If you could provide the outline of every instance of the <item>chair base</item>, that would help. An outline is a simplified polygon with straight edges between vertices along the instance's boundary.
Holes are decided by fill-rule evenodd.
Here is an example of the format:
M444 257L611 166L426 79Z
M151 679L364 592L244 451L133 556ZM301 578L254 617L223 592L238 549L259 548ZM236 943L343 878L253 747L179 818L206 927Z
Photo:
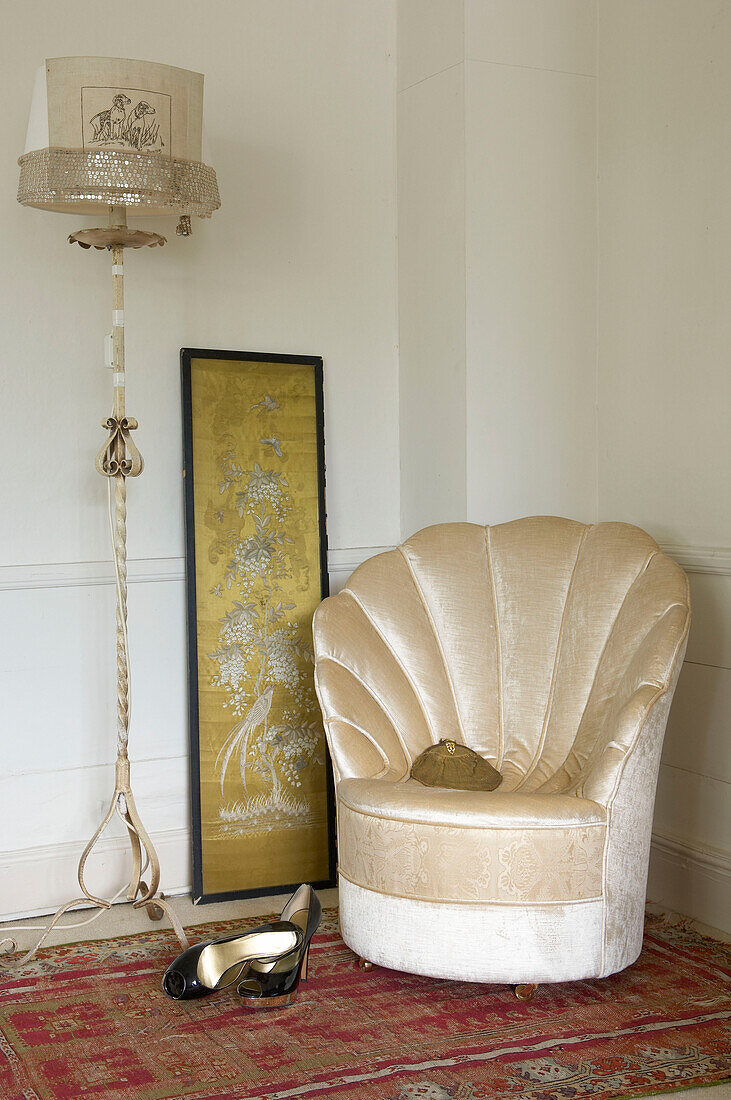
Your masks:
M373 963L367 959L362 956L358 958L358 967L363 971L367 972L372 971L373 967Z

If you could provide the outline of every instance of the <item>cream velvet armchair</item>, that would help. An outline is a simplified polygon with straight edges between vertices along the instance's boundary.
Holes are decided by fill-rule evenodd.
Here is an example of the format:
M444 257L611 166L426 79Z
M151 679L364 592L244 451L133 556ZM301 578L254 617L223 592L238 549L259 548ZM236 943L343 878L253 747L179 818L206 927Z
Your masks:
M666 721L686 645L690 614L687 577L644 531L622 523L583 524L555 517L532 517L489 528L459 522L426 528L392 551L378 555L358 567L341 593L322 602L315 616L316 683L333 763L337 805L341 931L345 941L364 961L435 977L517 984L528 997L536 984L606 976L631 964L640 953L655 788ZM494 792L464 792L425 787L408 777L412 760L426 747L446 737L464 743L488 759L504 776Z

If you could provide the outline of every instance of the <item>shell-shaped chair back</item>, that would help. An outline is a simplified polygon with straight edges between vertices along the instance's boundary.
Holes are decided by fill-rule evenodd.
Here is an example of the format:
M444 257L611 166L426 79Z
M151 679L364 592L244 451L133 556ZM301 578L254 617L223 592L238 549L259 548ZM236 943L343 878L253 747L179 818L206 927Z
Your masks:
M394 550L380 554L358 567L341 593L324 601L315 617L316 678L337 779L357 771L398 780L407 778L412 760L428 746L446 737L462 742L486 757L503 773L502 790L553 791L576 789L590 763L607 717L649 674L632 661L639 649L653 653L650 682L661 684L672 664L688 615L687 581L681 569L639 528L621 523L584 524L555 517L531 517L491 527L457 522L426 528Z

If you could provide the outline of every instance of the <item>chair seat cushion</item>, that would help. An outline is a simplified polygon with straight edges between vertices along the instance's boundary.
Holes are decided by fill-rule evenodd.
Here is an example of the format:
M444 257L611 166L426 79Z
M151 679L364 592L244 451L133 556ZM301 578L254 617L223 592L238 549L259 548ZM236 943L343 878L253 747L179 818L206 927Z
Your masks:
M466 791L424 786L417 781L393 782L381 779L348 778L341 781L338 787L338 800L355 810L379 816L437 824L489 828L586 825L605 824L607 811L598 803L571 795L491 791Z
M393 782L382 779L343 779L338 786L339 873L354 884L393 896L433 901L562 904L601 897L606 814L599 804L572 796L452 790L425 787L413 781Z

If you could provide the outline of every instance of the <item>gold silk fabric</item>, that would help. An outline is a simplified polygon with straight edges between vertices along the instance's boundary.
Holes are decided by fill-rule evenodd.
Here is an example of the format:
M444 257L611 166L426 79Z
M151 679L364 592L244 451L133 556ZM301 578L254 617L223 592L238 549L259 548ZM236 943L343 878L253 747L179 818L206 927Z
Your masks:
M685 649L690 614L687 578L643 530L620 522L589 526L556 517L532 517L489 528L463 523L434 526L358 567L341 593L323 602L315 615L316 682L334 767L338 805L341 918L350 946L383 965L475 980L555 981L610 973L634 962L640 947L654 793L667 714ZM422 788L408 779L411 763L424 749L446 737L469 746L504 775L499 791L487 793ZM413 954L414 921L437 921L438 906L458 907L460 934L478 937L467 976L458 944L440 944L438 960L427 936L419 961ZM504 940L499 966L483 938L493 926ZM387 921L389 905L398 906L406 927ZM579 922L577 906L591 908L592 917Z

